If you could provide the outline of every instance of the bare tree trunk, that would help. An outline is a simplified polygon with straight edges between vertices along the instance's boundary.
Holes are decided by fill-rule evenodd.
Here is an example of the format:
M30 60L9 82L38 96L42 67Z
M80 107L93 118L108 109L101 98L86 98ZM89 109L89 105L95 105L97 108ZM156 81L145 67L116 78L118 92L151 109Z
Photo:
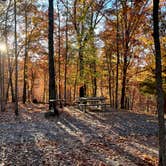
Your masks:
M66 31L65 35L66 39L66 45L65 60L65 64L64 79L64 98L66 102L66 95L67 81L67 65L68 51L68 11L69 13L68 9L69 11L68 6L68 0L66 0L67 11L66 16Z
M55 75L54 58L54 42L53 38L54 30L54 9L53 0L49 0L49 8L48 12L49 20L49 24L48 31L49 29L48 38L49 55L48 57L49 67L49 109L51 109L52 105L50 101L51 100L55 100L56 98L56 91L55 87L56 89L55 82ZM58 110L56 109L54 109L54 112L57 116L58 114Z
M16 18L17 13L16 4L16 0L14 0L14 15L15 29L15 115L18 116L18 61L17 46L17 16Z
M130 30L128 26L127 19L128 21L127 5L127 1L125 1L123 5L123 13L124 17L123 15L124 25L124 33L125 31L124 35L123 48L124 49L123 54L123 68L122 75L123 73L122 80L122 84L121 99L121 109L125 109L125 103L126 87L126 83L127 71L129 63L128 57L129 58L130 58L129 53L129 41L130 43L129 34Z
M23 77L24 75L23 82L23 98L22 98L24 105L26 101L27 93L26 94L27 91L27 83L28 75L27 74L28 70L27 72L28 68L28 63L27 65L28 61L28 55L27 40L27 26L28 28L27 19L27 7L26 5L25 14L25 50L24 65L24 70Z
M59 69L58 76L59 80L58 81L58 91L59 95L58 93L59 99L61 99L61 62L60 58L61 50L61 41L60 43L61 38L61 34L60 27L61 27L60 20L60 11L59 4L59 0L57 0L57 7L58 21L58 71Z
M8 62L8 69L9 75L8 76L9 80L7 85L5 99L5 106L7 104L8 98L8 92L10 84L10 59L8 47L8 40L7 29L8 17L9 9L11 4L11 0L9 4L9 5L6 11L5 26L5 38L6 50Z
M119 87L118 89L119 84L118 86L119 82L119 20L118 5L118 0L116 0L116 4L117 16L116 31L117 35L116 33L116 43L117 55L116 70L116 83L115 98L115 108L118 109L118 91Z
M159 20L158 16L159 4L159 0L153 0L153 33L155 48L155 54L156 70L155 68L156 74L156 81L157 99L157 110L158 114L159 132L159 165L161 166L165 166L166 164L166 147L165 132L164 115L164 95L162 85L162 71L161 58L162 60L161 53L160 45L159 32Z

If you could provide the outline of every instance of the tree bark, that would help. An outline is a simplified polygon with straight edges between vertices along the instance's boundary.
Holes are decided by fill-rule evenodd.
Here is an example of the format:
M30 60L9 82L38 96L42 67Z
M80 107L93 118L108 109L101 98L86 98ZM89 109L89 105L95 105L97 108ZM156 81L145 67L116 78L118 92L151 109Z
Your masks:
M65 69L64 74L64 96L65 102L67 98L66 94L67 88L67 65L68 51L68 11L69 13L68 4L68 0L66 0L67 11L66 16L66 30L65 34L66 40L66 45L65 60L65 64L64 68L65 66L64 71Z
M80 71L80 78L84 78L84 66L83 53L83 48L81 44L80 43L79 52L79 61L80 65L79 63ZM80 87L81 95L80 97L85 97L86 95L86 88L82 88L82 87L86 87L85 81L83 85L83 86Z
M15 26L14 30L15 36L15 115L18 116L18 61L17 46L17 16L16 18L17 13L16 4L16 0L14 0L14 20Z
M28 27L27 20L27 7L26 5L25 14L25 50L24 65L24 70L23 77L24 75L23 82L23 98L22 99L24 104L25 104L27 96L27 92L26 94L27 90L27 83L28 75L27 74L28 70L27 72L28 68L28 63L27 65L28 61L28 55L27 40L27 25Z
M61 62L60 58L61 54L61 41L60 43L61 37L61 33L60 29L61 31L60 27L61 29L60 15L59 0L57 0L57 7L58 21L58 71L59 69L58 76L58 80L59 78L58 83L58 96L60 100L61 98Z
M162 85L162 71L161 58L162 60L161 53L160 45L159 32L159 18L158 14L159 6L159 0L153 0L153 33L155 49L155 61L156 69L155 67L156 77L156 81L157 99L157 109L158 115L159 133L159 165L161 166L165 166L166 164L166 153L165 155L166 149L165 131L164 116L164 95Z
M48 45L49 53L48 57L49 71L49 108L50 110L52 105L50 101L51 100L55 100L56 98L55 76L54 58L54 42L53 38L54 30L54 11L53 0L49 0L49 7L48 14L49 18L48 25L49 23L48 28L49 26L48 33ZM55 114L58 114L58 110L54 108Z
M116 6L117 14L116 29L116 34L117 32L116 37L116 47L117 51L116 49L117 53L117 57L116 68L116 82L115 97L115 108L118 109L118 91L119 87L118 89L119 79L119 21L118 6L118 0L116 0Z
M125 109L126 77L127 76L127 69L126 69L126 65L124 64L124 66L123 66L123 78L122 78L121 109ZM123 58L126 59L126 57ZM126 63L124 62L124 63ZM125 60L124 61L125 61Z

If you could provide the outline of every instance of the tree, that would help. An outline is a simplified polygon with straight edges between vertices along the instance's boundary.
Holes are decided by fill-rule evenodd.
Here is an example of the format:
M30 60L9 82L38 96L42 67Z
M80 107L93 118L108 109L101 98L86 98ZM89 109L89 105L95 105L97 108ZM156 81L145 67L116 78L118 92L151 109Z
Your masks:
M48 16L49 18L48 23L48 46L49 52L48 56L49 72L49 109L51 109L51 104L50 100L55 100L56 98L55 80L55 75L54 58L54 41L53 37L54 31L54 11L53 0L49 0L49 5ZM58 111L57 109L53 110L56 112L53 112L57 115L58 115Z
M65 20L66 26L65 37L66 41L66 45L65 58L65 64L64 68L65 66L64 73L64 98L66 101L67 96L66 91L67 93L66 89L67 91L67 65L68 51L69 53L68 46L68 15L69 9L68 4L68 0L66 0L66 22Z
M153 33L155 49L155 62L156 68L155 66L156 77L156 81L157 99L157 110L158 114L159 132L159 165L161 166L165 166L166 164L166 148L165 141L166 143L165 136L165 131L164 114L164 95L162 85L162 73L161 56L161 52L159 34L159 12L158 14L159 6L159 0L153 0Z
M115 107L117 110L118 106L118 91L119 87L118 89L119 85L119 63L120 59L119 56L120 58L119 51L119 19L118 4L118 0L116 0L116 9L117 13L116 16L117 14L116 27L116 45L117 51L116 49L117 53L117 57L116 68L116 83L115 98Z
M59 92L58 96L60 100L61 98L61 58L60 60L61 54L61 20L60 11L59 2L60 4L59 0L57 0L57 10L58 24L58 68L59 72L58 73L59 80L58 81L58 94Z
M97 1L93 1L91 0L87 2L88 1L82 0L84 1L76 0L75 0L73 6L73 10L72 17L71 15L73 25L76 33L76 38L78 46L79 67L80 74L80 78L83 79L83 86L81 86L80 91L82 95L80 96L86 96L86 91L85 74L84 69L85 71L84 53L86 45L94 36L94 31L96 27L99 23L103 17L100 13L102 12L102 11L106 6L109 1L105 0ZM93 77L94 91L94 95L96 92L96 83L96 77L95 76ZM95 62L93 62L93 67L94 71L92 71L96 74L95 66L96 66Z
M18 61L17 46L17 16L16 18L17 13L16 4L16 0L14 0L14 18L15 26L14 30L15 29L14 33L15 35L14 34L15 38L15 115L18 116Z
M27 61L28 63L28 47L27 49L28 45L28 40L27 38L28 34L27 30L28 26L28 18L27 14L28 6L27 2L25 2L25 50L24 65L24 72L23 76L24 74L23 83L23 100L22 98L24 105L26 101L27 92L26 94L27 90L27 80L28 76L27 75L28 65Z

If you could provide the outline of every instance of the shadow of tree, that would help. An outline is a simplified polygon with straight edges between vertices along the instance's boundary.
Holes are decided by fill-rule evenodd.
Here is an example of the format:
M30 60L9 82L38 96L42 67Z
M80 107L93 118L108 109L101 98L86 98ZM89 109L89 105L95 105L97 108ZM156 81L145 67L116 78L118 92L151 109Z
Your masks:
M20 112L20 117L14 121L16 122L1 124L0 134L1 146L0 150L2 151L0 159L0 162L5 162L12 165L16 164L17 165L62 165L91 165L95 164L98 165L102 163L106 165L128 164L145 165L152 165L151 161L147 161L145 160L131 150L137 151L141 154L148 151L146 147L144 151L141 151L136 145L134 141L132 145L128 138L134 135L142 137L145 136L156 136L154 131L150 133L148 130L152 129L157 126L155 119L152 117L147 117L143 115L135 115L131 113L97 113L93 113L89 112L85 114L76 112L69 110L65 110L58 118L44 119L44 113L38 112L32 112L24 111ZM143 144L147 147L146 143L138 142L138 146ZM147 131L143 131L144 127L148 127ZM126 149L127 145L130 149ZM152 146L149 143L148 146Z

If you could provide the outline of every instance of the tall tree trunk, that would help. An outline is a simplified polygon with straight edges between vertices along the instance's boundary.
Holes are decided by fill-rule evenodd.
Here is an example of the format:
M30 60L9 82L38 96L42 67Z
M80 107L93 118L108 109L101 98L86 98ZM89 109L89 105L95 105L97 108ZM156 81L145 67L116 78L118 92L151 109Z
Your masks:
M116 70L116 83L115 98L115 108L118 109L118 88L119 84L118 86L119 82L119 20L118 5L118 0L116 0L116 5L117 15L116 30L116 34L117 32L116 37L116 43L117 55Z
M2 113L3 99L3 95L2 97L3 92L2 81L2 56L0 51L0 103L1 111Z
M162 60L161 53L160 45L159 32L159 18L158 14L159 6L159 0L153 0L153 33L155 48L155 55L156 69L155 67L156 75L156 81L157 99L157 109L158 115L159 133L159 165L161 166L165 166L166 164L166 147L165 132L164 115L164 95L162 85L162 71L161 58Z
M11 4L11 0L9 4L9 5L6 11L5 22L5 37L6 51L8 62L8 71L10 71L9 68L10 62L9 64L10 60L9 62L9 57L8 42L7 27L8 20L8 16L9 10ZM6 90L5 103L6 106L8 99L8 94L9 84L9 80L8 82ZM9 76L8 77L9 79Z
M122 80L122 84L121 99L121 109L125 109L125 103L126 87L126 83L127 71L129 63L128 61L129 55L129 41L130 43L129 34L130 30L129 29L127 19L128 21L127 5L127 1L125 1L123 5L123 14L124 28L124 32L123 36L124 34L123 49L124 49L123 54L123 68L122 75L123 73Z
M60 59L61 49L61 41L60 43L61 37L61 33L60 29L61 25L60 20L60 11L59 4L59 0L57 0L57 9L58 13L57 11L58 17L58 71L59 69L58 76L59 80L58 81L58 96L60 100L61 98L61 63Z
M23 77L24 75L23 82L23 98L22 98L24 105L26 101L27 93L26 94L27 90L27 82L28 76L27 74L28 70L27 72L28 68L28 63L27 65L28 61L28 55L27 40L27 26L28 28L27 20L28 22L27 17L27 7L26 5L25 14L25 50L24 65L24 70Z
M66 31L65 35L66 39L66 45L65 60L65 67L64 71L65 69L64 74L64 98L66 102L66 96L67 82L67 65L68 51L68 11L69 13L68 4L68 0L66 0L67 11L66 16Z
M55 76L54 58L54 42L53 38L54 30L54 9L53 0L49 0L49 8L48 12L49 20L48 22L49 26L48 41L49 53L48 57L49 69L49 109L51 109L51 104L50 100L52 99L55 100L56 98ZM55 110L55 114L58 114L58 110L56 108Z
M15 29L14 27L15 31L14 29L15 37L15 115L18 116L18 61L17 46L17 16L16 18L17 13L16 4L16 0L14 0L14 15Z

